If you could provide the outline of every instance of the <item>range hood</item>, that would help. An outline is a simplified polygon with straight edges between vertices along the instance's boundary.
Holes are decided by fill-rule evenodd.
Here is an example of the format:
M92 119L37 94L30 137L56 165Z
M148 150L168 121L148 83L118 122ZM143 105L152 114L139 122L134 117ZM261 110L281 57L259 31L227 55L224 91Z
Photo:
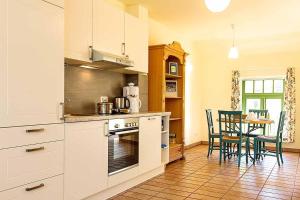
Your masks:
M104 70L106 69L110 70L111 69L116 69L133 67L134 66L134 62L127 57L129 56L123 56L115 55L110 53L99 51L96 50L91 48L90 51L90 58L91 62L88 62L65 58L65 62L68 64L73 65L83 65L88 66L91 68Z

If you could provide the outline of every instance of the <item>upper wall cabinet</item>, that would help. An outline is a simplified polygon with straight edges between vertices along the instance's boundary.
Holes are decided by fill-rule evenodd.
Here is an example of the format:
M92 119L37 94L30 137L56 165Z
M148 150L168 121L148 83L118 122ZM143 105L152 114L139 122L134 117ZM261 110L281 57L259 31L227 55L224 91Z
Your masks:
M146 73L148 73L148 24L145 20L141 20L131 15L126 13L125 16L125 52L128 57L134 61L134 67L130 68L130 70Z
M67 58L84 61L86 62L90 62L89 47L93 45L92 39L93 33L92 34L93 29L93 25L92 21L93 17L92 13L93 7L93 0L65 0L65 41L65 57Z
M0 127L31 125L40 124L57 123L61 122L62 112L62 106L61 104L64 100L64 90L63 39L64 9L41 0L1 0L0 3L0 92Z
M50 3L54 5L56 5L63 8L64 6L64 0L45 0L45 1Z
M87 62L91 62L90 57L91 57L89 46L96 50L120 56L128 56L134 63L134 67L128 68L129 70L147 73L148 71L148 25L147 21L137 18L126 13L122 10L110 4L104 0L65 0L65 58Z
M107 3L102 0L94 0L93 7L93 48L98 51L108 52L115 55L122 56L124 53L124 16L124 12Z

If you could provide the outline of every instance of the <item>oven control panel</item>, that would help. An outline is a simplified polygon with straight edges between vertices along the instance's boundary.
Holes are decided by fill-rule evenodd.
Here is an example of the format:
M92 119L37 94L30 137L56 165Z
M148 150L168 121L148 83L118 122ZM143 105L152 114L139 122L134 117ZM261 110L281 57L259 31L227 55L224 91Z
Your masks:
M115 119L109 120L109 130L111 131L123 129L132 128L138 128L139 124L139 118L127 118L123 119Z

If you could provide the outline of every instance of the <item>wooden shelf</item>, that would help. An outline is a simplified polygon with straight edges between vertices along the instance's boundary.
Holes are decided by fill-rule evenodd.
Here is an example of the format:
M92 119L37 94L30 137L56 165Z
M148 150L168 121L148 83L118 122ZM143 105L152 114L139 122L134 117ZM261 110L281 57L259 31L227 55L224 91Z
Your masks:
M170 118L170 121L174 121L181 120L183 118Z
M183 77L182 76L170 74L168 73L166 73L165 76L167 78L175 79L179 79Z
M169 145L170 148L175 148L183 145L179 143L172 143L170 144Z
M164 97L167 99L182 99L182 97Z

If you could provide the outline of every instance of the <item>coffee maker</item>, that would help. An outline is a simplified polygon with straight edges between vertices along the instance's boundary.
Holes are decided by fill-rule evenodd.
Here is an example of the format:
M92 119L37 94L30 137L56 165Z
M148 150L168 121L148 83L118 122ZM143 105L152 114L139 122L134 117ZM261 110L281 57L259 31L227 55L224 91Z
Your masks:
M138 113L140 108L141 108L141 102L139 98L139 87L135 86L134 87L134 83L129 83L128 86L124 87L123 88L123 96L128 98L130 102L130 111L133 113Z

